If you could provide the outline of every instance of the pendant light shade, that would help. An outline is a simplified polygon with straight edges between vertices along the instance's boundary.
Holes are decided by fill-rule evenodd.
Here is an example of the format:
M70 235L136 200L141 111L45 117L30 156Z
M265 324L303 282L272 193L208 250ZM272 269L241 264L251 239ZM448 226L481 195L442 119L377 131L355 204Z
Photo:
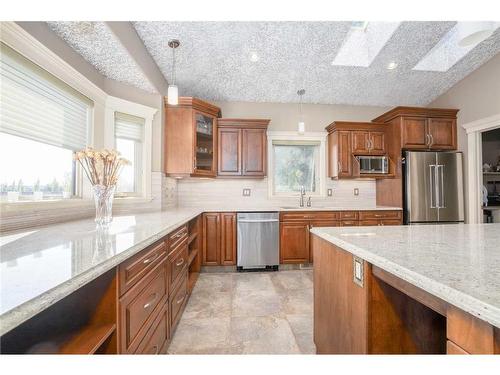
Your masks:
M178 91L178 87L175 85L169 85L168 88L168 94L167 101L169 105L178 105L178 96L179 98Z
M179 94L177 85L175 85L175 67L176 69L175 62L176 64L175 57L175 50L179 47L180 43L178 40L174 39L169 41L168 44L169 47L172 48L173 53L172 56L173 59L172 64L172 76L171 83L168 87L167 97L167 101L169 105L178 105L179 99Z
M297 95L298 94L300 99L299 104L299 114L300 116L298 124L298 133L300 134L304 134L305 132L305 123L303 118L302 109L302 97L305 93L305 89L301 89L297 91Z

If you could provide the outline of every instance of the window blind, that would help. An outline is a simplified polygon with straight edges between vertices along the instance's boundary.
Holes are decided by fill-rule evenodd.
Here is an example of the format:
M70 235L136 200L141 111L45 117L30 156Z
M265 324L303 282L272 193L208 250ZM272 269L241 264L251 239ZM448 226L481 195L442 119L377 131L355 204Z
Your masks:
M115 138L123 138L141 142L143 141L143 135L145 120L142 118L127 114L118 112L115 112Z
M0 131L25 138L73 150L79 150L85 148L88 143L90 112L93 104L91 100L81 94L62 81L2 43L0 57Z

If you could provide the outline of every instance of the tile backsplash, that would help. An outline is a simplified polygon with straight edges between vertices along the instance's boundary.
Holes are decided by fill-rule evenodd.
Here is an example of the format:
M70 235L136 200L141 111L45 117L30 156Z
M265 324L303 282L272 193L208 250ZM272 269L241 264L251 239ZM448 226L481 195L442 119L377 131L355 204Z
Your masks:
M253 205L257 206L269 204L297 205L299 198L268 198L268 179L263 179L185 179L177 180L177 205L184 207L199 207L215 205L244 207ZM312 197L313 206L320 205L363 207L376 205L376 189L375 180L327 180L326 189L332 189L332 196L318 197ZM243 195L244 189L250 189L250 196ZM354 196L354 189L359 189L359 194Z

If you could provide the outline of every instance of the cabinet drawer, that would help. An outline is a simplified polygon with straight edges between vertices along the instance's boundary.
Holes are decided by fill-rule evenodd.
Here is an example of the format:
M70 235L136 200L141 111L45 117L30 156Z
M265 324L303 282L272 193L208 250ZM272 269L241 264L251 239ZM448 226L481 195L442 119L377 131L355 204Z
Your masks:
M341 212L340 213L340 219L345 220L358 220L358 212L356 211L343 211Z
M358 226L358 221L344 220L343 219L340 223L340 226Z
M362 220L369 220L390 219L401 219L402 212L400 211L385 211L379 210L377 211L361 211L359 215L359 219Z
M150 329L137 349L136 354L157 354L161 353L166 343L169 338L169 321L168 306L169 305L165 304L155 320L152 325Z
M187 268L180 277L181 277L180 281L171 295L169 300L170 304L171 326L171 333L174 330L182 314L182 311L187 299L187 280L188 282L187 273Z
M188 261L188 246L186 242L185 244L179 247L174 253L170 255L168 260L170 279L170 289L169 294L171 294L179 277L181 277L183 271L187 265Z
M379 224L379 220L363 220L359 221L359 226L378 226Z
M120 295L122 295L139 281L163 259L166 253L166 245L164 241L160 241L149 248L142 251L119 265L119 285Z
M168 236L169 253L170 253L175 250L180 243L185 239L187 238L188 232L187 225L182 226L171 233Z
M335 211L330 212L328 211L311 211L307 212L282 212L280 215L280 221L297 221L318 220L339 220L340 216L340 213Z
M157 306L166 301L167 284L166 267L166 261L162 261L155 269L126 293L120 300L120 319L122 351L129 352L134 351L136 347L142 340L147 329L145 325L146 321L151 317Z
M395 219L382 219L379 224L382 226L387 225L394 225L392 226L398 225L402 225L401 220Z

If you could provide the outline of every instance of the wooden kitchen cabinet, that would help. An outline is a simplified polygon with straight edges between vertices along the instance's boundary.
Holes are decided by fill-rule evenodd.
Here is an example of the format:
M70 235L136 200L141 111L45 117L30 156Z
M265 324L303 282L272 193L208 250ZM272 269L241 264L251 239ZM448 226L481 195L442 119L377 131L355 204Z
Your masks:
M266 134L268 125L271 120L251 119L236 119L222 118L218 120L218 177L248 177L261 178L266 176L267 158L267 138Z
M180 97L178 105L168 105L165 97L165 140L164 144L165 162L164 168L167 175L172 176L215 177L217 173L217 118L220 114L220 109L213 105L192 97Z
M378 123L356 122L342 122L336 121L325 128L328 132L328 177L338 179L359 177L359 168L355 168L355 155L387 155L386 140L386 125Z
M309 240L309 222L284 222L280 223L280 264L309 263L310 259Z
M203 213L203 228L202 265L206 266L231 265L236 265L236 216L236 212L224 212L222 213Z

